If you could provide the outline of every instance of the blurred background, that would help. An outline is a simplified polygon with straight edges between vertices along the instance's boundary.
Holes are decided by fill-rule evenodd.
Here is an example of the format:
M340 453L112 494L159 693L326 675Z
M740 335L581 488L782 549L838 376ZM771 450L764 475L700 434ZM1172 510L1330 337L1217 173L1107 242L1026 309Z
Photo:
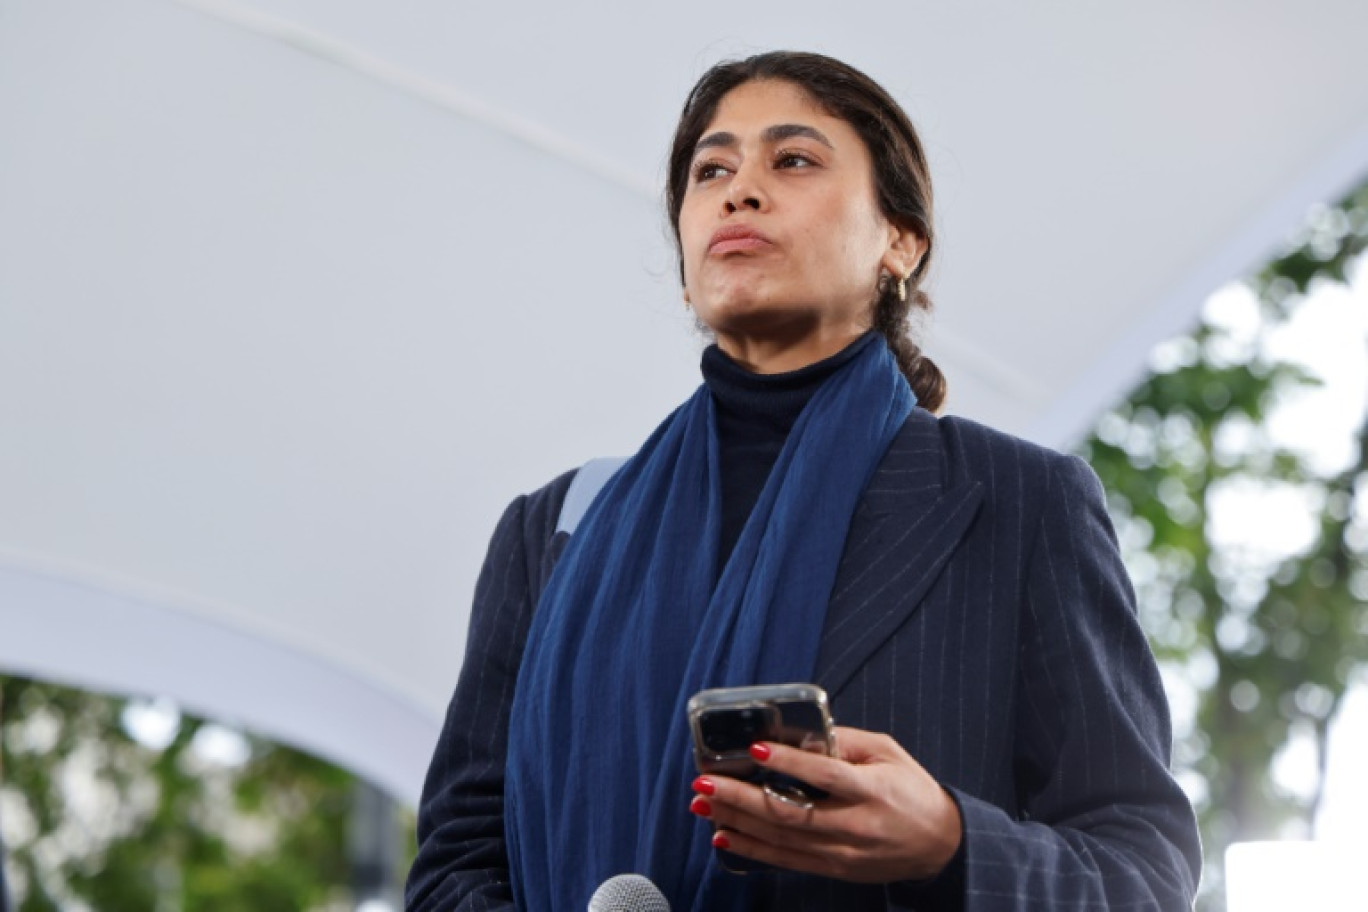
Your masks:
M469 9L428 0L0 0L0 840L8 899L15 909L394 909L413 846L413 805L463 655L469 596L492 525L507 500L594 456L628 453L695 384L701 340L683 309L660 197L665 150L687 88L714 61L783 46L825 51L863 68L898 96L923 133L938 191L937 314L924 345L950 377L950 411L1086 457L1101 477L1175 713L1175 766L1202 819L1208 862L1201 909L1226 909L1225 848L1273 840L1287 852L1368 843L1368 563L1368 69L1361 60L1368 8L1358 3L1148 4L1142 11L986 2L948 10L926 3L735 5L703 15L624 2ZM1258 871L1308 870L1304 855L1255 855L1232 853L1231 912L1263 908Z

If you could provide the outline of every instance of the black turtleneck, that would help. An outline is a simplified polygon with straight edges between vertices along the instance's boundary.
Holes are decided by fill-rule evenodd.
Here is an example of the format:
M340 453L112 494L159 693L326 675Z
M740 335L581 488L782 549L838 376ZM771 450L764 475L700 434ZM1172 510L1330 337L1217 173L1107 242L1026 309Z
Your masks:
M793 425L815 392L834 373L881 336L871 330L835 355L797 370L778 374L755 374L738 364L713 344L703 352L701 371L716 405L722 493L722 523L718 573L726 563Z

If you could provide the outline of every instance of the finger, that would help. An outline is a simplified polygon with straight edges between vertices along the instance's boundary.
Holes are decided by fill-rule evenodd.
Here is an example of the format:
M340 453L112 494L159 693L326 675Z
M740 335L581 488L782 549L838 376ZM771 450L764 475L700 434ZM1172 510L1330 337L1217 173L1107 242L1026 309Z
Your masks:
M839 877L844 868L840 861L839 849L826 848L820 851L809 851L773 844L741 831L723 827L714 834L713 843L715 848L722 849L779 868L830 877Z
M715 825L734 828L776 845L811 849L832 844L849 842L848 829L849 804L839 799L829 799L807 808L773 798L757 785L719 777L709 777L705 780L711 791L700 790L689 806L696 815L710 819Z
M731 806L718 804L713 806L708 818L716 828L725 829L743 834L749 838L773 847L795 852L816 853L835 845L835 840L811 827L779 823L764 817L755 815Z
M857 801L869 796L869 786L862 776L859 767L844 759L832 757L772 742L761 742L752 746L751 756L764 768L794 777L835 797L849 801Z

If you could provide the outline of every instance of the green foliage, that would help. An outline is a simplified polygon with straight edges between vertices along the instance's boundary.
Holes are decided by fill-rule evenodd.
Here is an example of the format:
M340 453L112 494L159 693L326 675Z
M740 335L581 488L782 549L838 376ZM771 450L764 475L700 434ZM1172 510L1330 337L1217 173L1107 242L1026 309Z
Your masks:
M1205 321L1191 334L1161 347L1158 370L1133 390L1125 402L1104 416L1081 450L1101 476L1136 581L1143 621L1170 679L1185 681L1195 695L1196 715L1176 746L1176 762L1196 799L1208 863L1201 908L1222 909L1220 864L1230 842L1308 831L1320 799L1319 788L1310 796L1279 790L1269 775L1276 755L1294 738L1310 739L1319 750L1322 778L1327 727L1357 669L1368 663L1368 529L1355 522L1353 505L1368 498L1368 432L1360 424L1356 463L1337 475L1320 474L1300 453L1275 445L1262 428L1273 406L1317 381L1300 367L1268 359L1261 344L1267 334L1290 319L1301 300L1321 282L1343 282L1368 243L1368 187L1366 183L1336 206L1317 210L1297 242L1247 282L1259 304L1254 335L1242 338L1227 326ZM1224 485L1294 488L1319 512L1319 535L1307 551L1273 564L1222 548L1211 538L1210 507Z
M212 912L297 912L310 909L347 908L351 872L346 846L354 782L351 774L299 751L256 738L246 738L250 753L242 764L216 763L195 745L209 722L181 715L173 740L159 751L130 738L122 722L126 700L18 678L0 677L0 815L5 816L9 870L17 875L11 886L19 912L47 912L54 909L143 910L191 909Z

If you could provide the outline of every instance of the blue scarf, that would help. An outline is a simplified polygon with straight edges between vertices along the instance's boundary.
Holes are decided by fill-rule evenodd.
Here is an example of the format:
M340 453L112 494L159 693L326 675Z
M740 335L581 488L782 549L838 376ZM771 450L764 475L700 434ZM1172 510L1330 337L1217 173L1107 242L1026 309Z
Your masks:
M664 421L632 459L609 481L579 525L540 599L529 633L511 712L505 787L505 826L515 899L526 912L581 912L602 881L621 873L642 873L660 888L676 912L744 910L754 874L743 878L720 869L710 843L712 827L687 812L694 767L685 703L703 688L812 680L828 603L852 515L872 473L916 401L886 345L876 338L818 388L791 431L725 567L716 567L722 516L716 419L711 395L705 385Z

